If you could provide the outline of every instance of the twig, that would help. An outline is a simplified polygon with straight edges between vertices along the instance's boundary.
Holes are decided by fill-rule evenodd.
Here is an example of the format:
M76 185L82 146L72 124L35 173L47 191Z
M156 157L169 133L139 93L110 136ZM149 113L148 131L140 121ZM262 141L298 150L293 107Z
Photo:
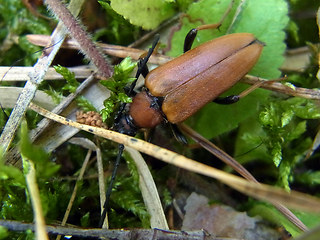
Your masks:
M209 234L203 230L195 231L181 231L154 229L135 229L131 230L117 229L112 230L100 229L88 229L72 228L52 226L47 226L47 230L49 234L71 235L80 237L85 238L106 238L122 240L129 240L133 239L146 240L154 239L171 240L197 240L201 239L210 240L237 240L230 238L217 238ZM27 223L23 223L16 221L4 220L0 220L0 225L9 229L13 231L25 231L29 229L34 230L34 224Z
M264 82L262 86L260 87L267 89L278 92L286 94L286 95L299 97L314 100L320 100L320 90L296 87L292 85L292 87L287 86L281 83L272 81L269 81L265 79L253 76L247 75L241 80L241 82L253 85L257 83L258 82Z

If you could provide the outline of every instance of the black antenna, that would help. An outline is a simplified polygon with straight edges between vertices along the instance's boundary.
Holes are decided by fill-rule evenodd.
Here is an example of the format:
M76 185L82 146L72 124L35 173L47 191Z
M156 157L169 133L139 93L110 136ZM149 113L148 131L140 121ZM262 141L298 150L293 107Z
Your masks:
M57 42L47 47L45 47L42 49L34 52L29 55L26 55L26 56L15 61L5 73L0 80L0 84L1 83L11 69L20 62L28 56L35 54L39 52L44 52L44 51L53 47L57 44L64 40L64 39L65 38L61 39ZM6 119L6 122L9 118L9 117L6 113L1 103L0 102L0 106L1 110L3 113ZM1 131L2 133L2 128Z
M112 190L114 182L116 177L117 171L124 148L124 144L119 144L118 147L118 153L115 164L112 174L111 178L106 194L106 199L103 206L103 211L100 218L99 224L99 228L102 228L103 223L107 213L109 207L109 203ZM153 43L151 48L149 48L147 56L139 60L138 64L138 68L137 72L135 76L136 80L131 84L128 94L129 96L132 95L133 90L140 75L148 71L147 64L148 61L158 43L160 36L159 34L156 34L155 39ZM119 112L116 117L114 121L121 119L121 115L122 115L126 105L124 102L120 108Z
M64 38L61 39L57 42L47 47L45 47L42 49L34 52L29 55L29 54L24 57L17 60L12 64L8 70L2 77L0 81L1 82L5 77L10 70L16 65L28 56L34 55L35 54L39 52L43 52L44 54L44 51L49 49L53 47L62 41L64 41Z
M146 65L149 59L158 43L161 35L157 34L156 33L154 41L151 48L149 48L147 56L144 58L139 60L138 65L138 69L135 77L136 79L131 85L129 90L128 95L132 94L134 88L139 77L142 73L144 71L147 69L147 65Z

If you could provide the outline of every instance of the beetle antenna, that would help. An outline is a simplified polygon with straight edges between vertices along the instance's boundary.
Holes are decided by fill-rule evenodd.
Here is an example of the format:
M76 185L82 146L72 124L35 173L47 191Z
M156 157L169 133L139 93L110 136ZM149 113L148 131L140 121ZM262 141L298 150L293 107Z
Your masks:
M157 45L159 41L160 37L160 35L158 34L156 34L151 48L149 48L147 56L141 59L139 59L138 63L138 67L137 72L135 76L136 80L132 83L128 92L127 95L131 96L134 88L135 88L137 80L138 80L139 76L145 72L146 71L148 71L147 66L148 65L146 65L149 59ZM126 103L122 104L115 119L119 119L126 106Z
M109 207L109 202L113 186L113 184L115 180L118 167L119 166L121 157L124 149L124 145L123 144L119 144L118 147L118 153L115 164L112 174L110 182L106 193L106 198L103 207L103 211L100 218L99 224L99 228L102 228L104 221L104 220L106 217L107 211Z
M149 59L157 45L159 41L160 37L160 35L158 34L156 34L151 48L149 48L147 56L139 60L138 65L138 69L135 78L137 79L131 84L130 89L128 94L129 96L132 92L140 75L146 70L146 65Z
M59 41L40 50L38 50L30 54L30 55L28 54L22 58L19 59L14 62L10 67L4 74L1 79L0 82L3 81L3 80L7 75L10 70L19 63L23 60L29 56L33 55L34 54L38 54L36 53L43 52L41 53L45 54L45 51L51 48L52 48L63 40L65 39L60 39Z

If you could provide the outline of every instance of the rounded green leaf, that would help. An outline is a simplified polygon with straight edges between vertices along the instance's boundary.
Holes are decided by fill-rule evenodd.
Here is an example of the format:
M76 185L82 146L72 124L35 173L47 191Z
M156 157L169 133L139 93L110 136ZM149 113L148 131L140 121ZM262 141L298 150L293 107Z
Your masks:
M152 29L156 27L163 21L170 17L174 14L174 4L168 1L160 0L111 0L111 7L119 14L130 21L130 23L135 25L140 26L145 29Z

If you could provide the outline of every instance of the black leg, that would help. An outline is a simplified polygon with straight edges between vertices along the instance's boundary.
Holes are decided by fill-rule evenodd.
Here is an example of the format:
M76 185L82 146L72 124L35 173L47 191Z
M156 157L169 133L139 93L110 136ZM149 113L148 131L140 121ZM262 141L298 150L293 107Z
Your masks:
M222 24L222 23L231 10L232 6L233 6L234 0L232 0L230 3L228 8L218 23L202 25L196 28L190 30L188 34L186 35L184 45L184 53L190 50L197 34L199 30L212 29L219 29L219 28Z
M109 202L114 182L116 177L118 166L119 166L121 157L124 149L124 145L123 144L119 144L118 149L119 150L118 153L114 168L113 170L111 179L106 193L106 197L103 208L103 211L100 218L99 224L99 228L102 228L104 220L106 216L107 212L109 208Z
M177 126L176 124L172 124L170 123L171 128L174 135L177 141L182 143L184 144L188 144L188 142L186 138Z
M232 104L238 102L240 100L240 96L238 95L229 95L231 96L223 97L219 97L213 100L213 102L220 104Z
M198 29L196 28L192 29L188 32L188 33L185 38L184 47L184 53L190 50L197 34L198 33Z

